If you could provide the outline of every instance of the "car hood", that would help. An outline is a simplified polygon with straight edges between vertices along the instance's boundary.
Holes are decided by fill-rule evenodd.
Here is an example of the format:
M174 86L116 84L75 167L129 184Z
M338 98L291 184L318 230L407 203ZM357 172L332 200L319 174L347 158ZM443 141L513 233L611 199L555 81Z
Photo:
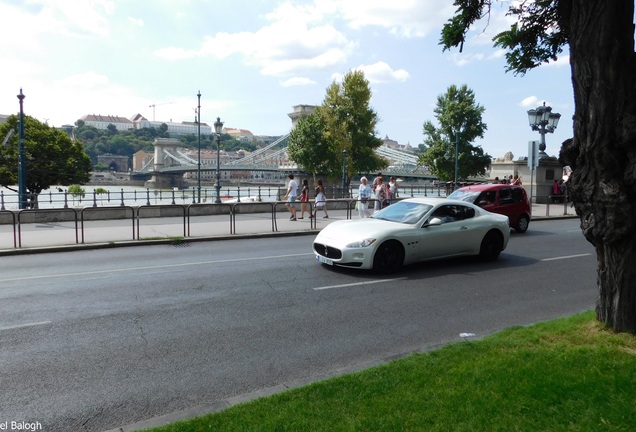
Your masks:
M400 230L413 226L405 224L369 218L356 220L347 220L335 221L324 228L317 236L316 241L322 243L327 243L331 245L344 245L367 238L384 238L391 235L394 230Z

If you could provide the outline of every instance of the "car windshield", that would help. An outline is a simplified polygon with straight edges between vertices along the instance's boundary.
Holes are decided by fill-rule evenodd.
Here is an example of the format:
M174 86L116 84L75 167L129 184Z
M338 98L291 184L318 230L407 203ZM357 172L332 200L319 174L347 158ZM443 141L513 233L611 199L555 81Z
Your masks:
M415 202L399 201L399 202L392 204L371 216L372 218L407 224L415 224L427 213L434 207L428 204Z
M464 191L460 190L456 190L450 194L447 198L473 203L477 198L481 192L469 190Z

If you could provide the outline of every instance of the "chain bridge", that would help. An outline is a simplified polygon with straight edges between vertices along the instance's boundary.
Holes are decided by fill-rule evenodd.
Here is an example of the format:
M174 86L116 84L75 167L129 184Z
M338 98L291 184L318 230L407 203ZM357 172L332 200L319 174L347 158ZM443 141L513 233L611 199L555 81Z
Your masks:
M198 155L197 150L184 150L182 143L178 139L156 138L154 144L154 155L144 163L142 168L133 174L138 175L152 175L151 185L158 187L180 186L180 178L186 173L199 171ZM218 156L220 162L219 171L224 172L226 179L230 177L226 172L239 171L257 173L276 173L303 172L303 168L288 159L287 150L289 134L286 134L266 146L248 154L243 157L228 154L223 151ZM417 156L411 153L394 149L384 145L375 150L377 154L389 160L390 166L382 171L385 175L392 176L423 178L434 179L428 172L417 165ZM208 150L202 150L200 170L203 176L217 171L217 154Z

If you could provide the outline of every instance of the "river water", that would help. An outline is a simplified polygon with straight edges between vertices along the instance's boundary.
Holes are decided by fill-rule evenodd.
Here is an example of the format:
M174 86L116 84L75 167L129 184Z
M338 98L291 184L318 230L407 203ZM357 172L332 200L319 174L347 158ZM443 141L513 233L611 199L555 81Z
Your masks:
M108 186L88 185L83 187L85 191L84 197L74 196L65 192L67 188L63 186L55 186L43 191L38 198L39 209L72 207L111 206L129 205L137 206L146 205L192 204L198 202L198 195L196 187L182 190L175 190L165 189L159 190L133 186ZM260 201L276 201L279 187L269 185L261 186L239 186L234 185L221 188L220 195L223 202L235 200L239 197L243 200L256 200L260 197ZM0 209L15 210L19 208L18 194L6 188L0 188ZM212 186L201 188L201 203L213 203L216 198L216 189ZM98 188L107 191L100 194L94 193Z

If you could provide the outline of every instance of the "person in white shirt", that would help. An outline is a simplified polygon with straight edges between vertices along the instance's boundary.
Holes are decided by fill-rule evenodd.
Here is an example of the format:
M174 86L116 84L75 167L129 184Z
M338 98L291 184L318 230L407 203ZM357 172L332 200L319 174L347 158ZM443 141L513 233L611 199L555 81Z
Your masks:
M290 219L292 222L297 220L296 216L296 212L295 203L297 195L298 183L294 179L294 175L290 173L288 177L290 180L288 186L287 192L284 198L287 200L285 206L291 214Z
M368 183L367 178L363 176L361 179L361 183L359 187L358 200L358 209L360 218L364 218L369 217L370 213L368 207L369 206L368 202L372 195L372 191L371 187Z

